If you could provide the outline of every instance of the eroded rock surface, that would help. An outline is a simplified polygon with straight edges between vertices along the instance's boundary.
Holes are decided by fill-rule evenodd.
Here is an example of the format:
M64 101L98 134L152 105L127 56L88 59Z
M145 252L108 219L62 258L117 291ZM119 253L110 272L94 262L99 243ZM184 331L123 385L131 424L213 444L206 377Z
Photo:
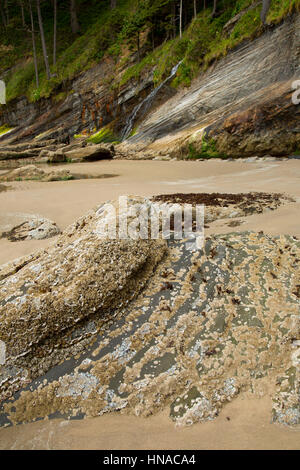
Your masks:
M1 175L0 176L0 181L12 181L31 180L48 181L52 181L72 179L73 176L71 175L70 170L62 169L54 169L47 171L35 165L30 164L9 171Z
M261 36L245 42L228 52L226 56L212 64L206 71L202 70L189 88L177 90L168 83L162 87L146 113L134 122L135 134L115 149L119 158L155 158L160 153L175 157L187 158L191 144L195 153L202 150L202 139L204 134L209 141L213 140L219 154L236 157L274 155L290 155L299 148L299 107L292 103L293 82L299 79L300 14L295 12L278 25L266 28ZM81 74L69 83L71 93L63 100L54 103L51 97L36 103L30 103L23 97L9 104L1 111L0 121L18 127L9 135L0 139L8 147L0 151L0 159L32 158L40 153L43 142L47 142L47 150L53 150L52 143L68 145L71 136L81 134L88 135L108 125L120 139L135 110L153 92L155 67L148 70L137 80L133 79L113 91L107 77L115 75L115 65L113 60L108 58L89 70ZM238 16L227 24L224 30L225 37L229 37L231 29ZM71 148L76 158L84 157L84 152ZM31 144L23 147L18 143L32 138Z
M147 116L139 126L136 133L122 145L120 149L136 150L152 148L158 151L164 149L169 155L187 157L192 146L194 152L201 152L204 135L208 142L213 141L218 154L237 157L259 155L288 155L297 149L300 140L299 127L299 107L292 102L293 82L299 78L299 35L300 15L296 14L273 30L250 42L246 42L228 53L226 57L216 63L196 79L190 88L178 93Z
M100 334L91 322L73 332L73 338L81 338L76 344L69 339L63 348L58 342L45 358L42 347L37 358L14 363L15 370L2 366L1 374L9 381L16 373L30 384L12 400L3 403L2 423L29 421L45 417L71 417L96 416L111 411L147 416L169 406L171 418L179 425L187 425L216 417L223 406L243 390L258 396L269 394L273 399L273 420L292 425L300 423L299 395L300 335L299 309L300 287L300 241L290 236L271 237L260 233L245 232L207 237L203 250L190 252L185 241L170 241L168 254L144 291L131 303L115 312L112 320L103 325ZM30 373L36 368L48 370L50 364L57 364L58 357L62 362L31 383ZM63 319L55 318L55 323L65 321L69 316L68 302L60 303L60 313L65 312ZM88 345L85 333L89 330L95 333L93 344ZM87 257L93 260L93 268L99 259L88 251ZM63 250L66 266L70 266L68 253ZM86 310L90 304L85 281ZM112 264L106 276L116 273ZM76 305L83 305L76 296L77 303L72 310L77 312ZM38 259L30 264L35 269ZM120 246L109 246L118 251ZM102 267L105 257L101 252ZM69 299L67 287L65 299ZM60 265L60 270L68 269Z
M96 161L104 159L109 159L113 158L114 154L114 149L112 145L98 144L100 145L90 145L72 150L65 153L66 157L73 160L92 161Z
M205 222L212 222L218 219L233 218L242 217L260 213L267 211L275 210L283 204L294 201L293 199L283 194L275 193L265 193L253 192L251 193L230 194L226 193L181 193L157 195L152 197L153 202L159 204L178 204L182 206L184 204L194 207L197 205L205 205Z
M0 185L0 192L4 192L7 191L8 187L8 186L1 184Z
M22 167L11 170L1 175L0 176L0 180L3 181L12 181L26 179L41 179L45 173L43 169L31 164L30 165L22 166Z
M65 231L52 246L38 254L31 263L28 257L23 266L13 275L8 274L17 269L10 267L14 262L3 268L7 274L3 276L0 285L1 294L0 309L1 328L0 339L6 344L7 360L23 356L29 353L34 346L55 334L61 333L95 312L100 313L128 302L129 298L136 294L145 283L150 272L163 255L166 248L164 240L143 241L102 239L97 230L97 225L102 215L101 207L79 220Z
M15 242L35 239L36 240L51 238L61 233L61 232L56 223L50 220L45 218L32 215L22 215L20 214L18 218L23 221L18 224L13 226L10 230L2 232L1 238L6 238L10 241ZM16 215L12 218L16 219Z

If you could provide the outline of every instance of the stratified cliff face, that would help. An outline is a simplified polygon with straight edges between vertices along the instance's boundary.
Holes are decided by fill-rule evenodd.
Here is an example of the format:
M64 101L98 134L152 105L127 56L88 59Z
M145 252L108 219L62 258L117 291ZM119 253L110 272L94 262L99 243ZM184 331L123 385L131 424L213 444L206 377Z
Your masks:
M285 155L295 150L300 142L299 119L299 107L292 102L292 82L300 77L300 14L295 14L280 25L267 30L263 35L238 47L196 79L190 88L176 92L167 82L148 105L146 116L137 114L134 122L135 134L121 145L121 149L136 150L155 149L178 156L185 156L192 142L195 151L201 151L203 135L212 140L218 152L231 156L262 155L266 154ZM69 84L68 97L60 102L50 98L31 105L25 97L1 109L0 122L19 127L9 137L17 142L38 136L42 139L58 139L84 131L90 133L110 123L115 134L120 136L136 106L148 96L153 89L153 70L138 83L130 81L118 90L113 90L111 86L118 77L113 76L114 62L104 61Z
M67 136L73 137L74 135L82 132L88 135L108 124L110 125L116 135L121 134L124 127L135 106L148 95L153 87L153 76L152 72L140 82L129 82L118 90L112 90L112 84L119 78L114 75L115 65L112 60L106 60L80 75L66 86L68 90L66 98L61 100L54 96L47 99L42 99L35 103L29 103L26 97L14 100L7 105L0 108L0 123L16 128L8 135L9 141L21 142L38 136L39 141L52 139L62 140ZM175 93L169 89L164 89L164 100ZM2 136L1 141L6 140L5 136Z
M13 134L20 140L28 139L45 132L45 139L49 139L61 137L68 135L73 136L75 133L83 130L92 131L95 127L99 128L101 125L111 121L114 117L111 104L113 99L105 79L112 71L113 67L112 63L101 62L101 63L87 72L82 74L69 85L69 95L63 100L58 102L53 98L45 99L41 100L36 103L29 103L25 97L10 103L6 107L2 107L0 117L1 122L18 127L17 132Z
M299 109L292 101L292 82L300 77L300 16L298 15L272 30L268 31L262 36L253 41L239 47L197 79L191 89L175 96L157 110L142 123L137 134L128 141L132 144L142 144L155 142L155 145L166 145L176 148L176 153L184 153L191 142L200 149L203 135L215 139L218 151L233 156L270 153L276 155L285 154L295 149L300 140Z

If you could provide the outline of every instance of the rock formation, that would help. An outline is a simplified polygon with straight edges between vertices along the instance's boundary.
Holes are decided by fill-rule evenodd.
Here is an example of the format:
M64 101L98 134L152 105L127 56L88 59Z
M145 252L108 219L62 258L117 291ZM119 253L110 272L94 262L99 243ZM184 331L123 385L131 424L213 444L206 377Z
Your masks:
M12 276L5 277L1 282L1 305L0 309L1 331L0 339L6 344L7 358L15 358L28 354L32 347L54 334L64 331L95 312L103 312L125 302L143 286L146 280L148 271L153 268L165 251L165 241L110 240L99 235L96 228L102 213L101 207L79 220L65 231L54 244L34 258L34 262L27 262Z
M213 140L220 155L225 154L233 157L256 155L287 155L296 149L300 142L299 125L299 107L292 102L292 83L299 78L299 70L300 15L295 16L257 39L240 46L207 70L205 74L199 76L190 88L177 94L147 117L141 124L134 135L122 147L130 149L151 148L159 150L168 148L167 153L174 156L188 156L190 144L195 150L201 152L203 136L208 142Z
M72 179L73 175L71 175L70 170L62 169L54 169L47 171L35 165L31 164L32 165L26 165L12 170L0 175L0 181L6 181L4 182L12 181L33 180L46 181L50 181L65 180Z
M10 241L14 242L34 239L37 240L45 239L53 237L61 233L57 225L52 221L43 217L33 215L29 214L13 214L12 218L14 222L6 225L6 231L2 231L1 238L6 238ZM18 220L18 224L14 226L16 218ZM5 218L9 220L9 215Z
M180 426L215 418L226 403L245 390L258 396L269 395L273 398L273 421L292 425L300 422L299 393L299 332L300 241L290 236L268 236L261 233L245 232L207 237L203 249L191 251L186 240L169 240L167 253L164 240L99 240L99 220L108 222L110 216L103 205L79 220L62 234L58 241L47 249L4 266L0 269L1 305L1 340L6 348L6 360L0 369L0 382L3 399L23 386L23 391L15 394L13 400L3 400L1 423L30 421L47 416L96 416L113 410L148 416L168 406L171 418ZM131 198L132 205L141 203L141 198ZM151 212L154 203L143 201ZM160 262L153 275L153 267Z
M151 150L163 152L176 156L187 156L191 143L195 150L201 152L203 137L214 142L219 155L235 156L264 155L287 155L296 150L300 140L298 127L299 109L292 101L292 83L299 78L299 46L300 16L296 13L280 24L266 30L260 37L244 42L199 75L188 89L176 91L167 84L160 90L158 102L154 101L135 129L135 134L117 149L122 155L144 149L138 156L142 158ZM114 73L114 61L106 60L74 79L70 85L72 92L63 100L54 104L50 98L38 103L28 103L24 97L11 103L1 111L0 122L16 126L15 130L0 139L6 145L33 139L37 146L23 151L23 155L28 157L38 153L38 147L45 141L65 145L76 134L83 132L88 134L109 125L120 137L134 109L153 91L153 68L139 81L131 80L119 89L117 93L111 91L104 78ZM1 154L0 158L17 158L17 151L11 147Z
M79 148L66 152L65 154L67 158L72 160L91 161L96 161L104 159L109 159L113 158L114 154L114 149L112 145L98 144L100 145L93 145L87 146L83 148Z

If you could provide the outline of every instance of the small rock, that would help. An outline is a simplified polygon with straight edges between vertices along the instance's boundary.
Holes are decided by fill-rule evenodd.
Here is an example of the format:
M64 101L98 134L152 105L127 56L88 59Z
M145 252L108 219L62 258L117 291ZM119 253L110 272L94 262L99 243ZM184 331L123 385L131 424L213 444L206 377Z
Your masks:
M67 161L67 158L63 150L64 149L59 149L54 152L49 151L48 158L48 163L62 163Z
M84 147L79 148L66 152L66 157L77 160L90 161L96 161L104 159L112 159L114 155L114 149L112 145L98 144L100 145L91 145Z
M2 233L1 237L6 238L10 241L14 242L34 239L39 240L53 237L59 234L60 230L56 224L50 220L45 218L38 217L32 216L32 217L11 228L11 230Z

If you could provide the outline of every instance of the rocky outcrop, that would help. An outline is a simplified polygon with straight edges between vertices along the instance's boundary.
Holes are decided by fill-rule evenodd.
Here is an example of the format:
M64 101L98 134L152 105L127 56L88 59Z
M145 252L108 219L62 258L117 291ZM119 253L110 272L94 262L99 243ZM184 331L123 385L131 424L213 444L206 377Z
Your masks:
M27 165L22 167L11 170L5 173L0 175L0 180L3 181L13 181L25 179L32 179L34 178L39 179L45 174L44 170L34 165Z
M168 83L162 87L144 116L137 117L139 125L135 132L118 150L119 158L143 149L137 158L144 158L150 152L163 152L178 157L187 155L191 144L196 152L201 152L203 137L213 141L219 154L231 156L266 155L286 155L295 150L299 144L299 106L293 104L291 98L293 81L299 79L299 14L295 13L278 26L267 28L261 36L251 41L247 41L230 51L227 56L213 64L195 80L189 89L175 91ZM71 83L69 94L61 102L55 102L50 98L31 105L23 98L3 108L0 115L0 122L18 127L8 135L0 137L0 141L14 143L34 138L37 143L52 140L59 144L68 144L69 138L81 132L90 133L109 124L115 134L120 136L134 111L153 91L153 69L143 75L140 81L130 80L117 91L112 92L104 78L114 74L114 62L104 61L92 69L82 74ZM24 150L24 156L36 154L37 149ZM11 154L7 158L18 158L14 149ZM228 33L232 25L228 24L224 31ZM5 157L5 153L0 153L0 159Z
M44 146L42 151L40 147L35 148L33 142L23 146L22 145L16 146L13 142L9 145L5 145L0 152L0 160L13 162L14 161L20 161L25 164L30 159L38 162L57 163L61 163L69 161L96 161L104 159L112 159L115 155L115 150L113 144L97 144L99 145L79 141L70 145L58 144Z
M0 146L0 160L13 160L34 158L41 154L44 150L41 149L47 149L47 151L57 149L57 143L53 140L46 140L42 142L32 141L19 144L14 142L15 138L11 139L10 138L5 141L5 144ZM12 140L13 145L10 144Z
M15 151L15 147L11 147L3 151L2 149L0 152L0 160L8 160L13 159L13 160L21 158L30 158L38 156L40 152L40 148L27 150L19 151Z
M67 161L67 158L63 150L61 149L59 149L55 151L48 151L44 150L40 152L39 156L42 160L44 157L47 161L47 163L62 163Z
M300 141L299 118L299 107L292 103L292 83L300 77L299 63L300 19L299 14L287 20L279 26L267 31L261 36L251 42L247 42L238 47L211 67L192 84L191 88L180 92L147 117L137 130L136 134L123 144L124 149L138 150L142 148L163 150L172 156L187 156L191 145L195 153L201 153L203 136L209 142L213 140L217 151L221 154L232 156L265 155L287 155L296 149Z
M97 226L104 210L100 207L68 228L58 239L56 243L42 252L31 262L27 262L14 275L5 277L0 284L1 295L0 308L0 339L5 343L8 361L29 353L33 346L56 334L60 333L93 314L103 315L114 307L126 304L131 297L137 294L146 281L150 272L165 252L165 242L160 240L156 241L140 240L112 240L101 237L97 231ZM6 272L12 272L6 266Z
M52 221L48 219L42 217L26 214L14 214L12 218L14 220L18 219L19 221L18 225L13 225L9 230L3 231L0 238L6 238L10 241L14 242L34 239L37 240L45 239L53 237L61 233L61 232L57 225Z
M271 86L265 90L265 96L259 103L254 104L244 111L234 113L227 118L210 126L205 129L205 138L215 140L218 153L236 157L241 155L245 156L258 155L290 155L298 148L300 140L300 129L299 125L300 117L300 107L293 104L292 99L292 83L289 82L275 87Z
M65 152L66 159L76 160L87 161L96 161L104 159L109 159L113 158L114 154L114 147L111 145L100 144L98 145L91 145L84 147L79 148Z
M294 201L293 199L282 194L271 193L262 193L254 192L252 193L233 194L219 193L181 193L158 195L152 197L151 200L161 208L166 204L177 205L177 211L181 211L184 204L192 208L193 219L196 220L195 205L201 205L205 206L205 213L204 218L205 224L219 219L234 218L247 216L275 210L283 204ZM176 214L176 208L173 213Z
M126 122L127 117L137 103L137 100L142 100L152 88L153 72L146 76L141 82L129 83L122 87L117 94L111 90L106 78L113 75L115 65L113 61L105 60L88 71L81 74L69 83L69 88L65 92L66 97L58 102L53 98L43 99L35 103L29 103L25 97L16 100L1 108L0 115L0 123L7 123L16 128L10 132L9 136L0 136L0 142L9 142L14 144L33 139L38 143L51 140L57 143L68 143L70 137L80 133L91 133L105 125L113 123L117 134L121 131Z
M1 175L0 176L0 181L6 181L4 182L13 181L31 180L48 181L66 180L74 178L72 174L71 176L70 170L62 169L55 169L48 171L43 170L43 169L32 164L33 165L26 165L9 171Z
M102 328L95 341L88 344L79 324L64 347L56 345L45 357L42 349L37 349L31 363L24 358L13 367L2 366L2 380L14 381L19 375L29 382L26 372L49 367L49 362L60 359L61 363L42 376L13 399L4 403L0 423L31 421L48 416L67 417L97 416L112 411L122 411L136 415L149 416L168 407L171 419L178 425L190 425L196 422L214 419L226 403L245 391L259 397L269 395L273 401L273 421L293 425L300 423L299 394L300 327L299 320L299 270L300 248L299 240L289 236L272 237L259 233L245 232L207 237L202 251L190 252L184 240L170 240L168 254L145 290ZM73 287L72 299L77 303L71 303L68 273L64 304L60 304L60 298L56 296L51 309L61 308L53 326L65 323L71 308L77 317L77 304L83 305L81 298L77 298L78 287ZM87 309L91 304L90 292L98 298L93 286L88 286L79 274L82 296L86 298ZM52 284L51 298L60 287L61 273L65 274L70 260L64 251L66 267L58 264L57 285ZM41 333L54 318L49 311L50 318L36 318L29 330L29 339L38 321ZM28 264L38 281L43 274L38 272L39 258ZM102 265L93 257L93 269L101 269L106 259L103 246L98 253L102 258ZM96 330L95 321L86 325L86 331ZM24 266L11 280L21 279L19 273L26 273ZM128 252L126 248L119 259L126 262ZM72 360L64 360L62 355L68 350ZM9 299L9 312L13 303L19 301L13 297ZM121 245L109 245L119 254ZM116 275L118 270L110 263L110 272ZM109 290L112 294L117 281L113 280ZM25 309L18 321L26 322ZM82 263L81 259L71 264L73 268ZM97 282L89 267L90 280ZM99 291L105 293L105 285L101 283ZM84 259L92 253L85 243L88 252ZM39 284L41 290L46 287L44 282ZM18 348L20 336L13 349ZM32 315L36 306L32 301ZM51 279L51 266L47 268ZM119 269L118 275L123 274L123 269ZM39 308L43 313L43 302ZM72 343L77 336L77 344Z

